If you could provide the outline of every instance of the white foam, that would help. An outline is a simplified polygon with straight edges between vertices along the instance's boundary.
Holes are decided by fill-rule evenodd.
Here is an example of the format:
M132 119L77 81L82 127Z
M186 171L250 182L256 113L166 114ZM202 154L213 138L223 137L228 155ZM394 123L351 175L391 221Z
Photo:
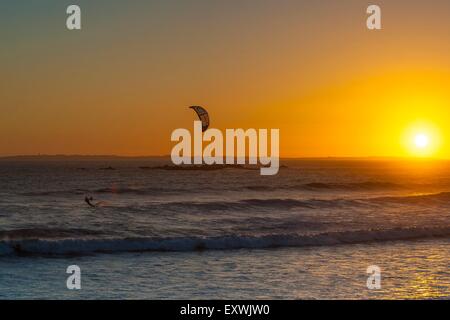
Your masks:
M370 242L403 240L422 239L437 237L450 237L450 227L443 228L412 228L380 230L363 230L325 233L310 235L289 234L285 235L245 236L199 237L153 238L118 239L94 239L32 240L0 241L0 256L14 253L51 255L63 255L74 254L79 255L93 253L109 253L143 251L184 251L241 249L243 248L254 249L286 247L329 246L340 244L352 244Z

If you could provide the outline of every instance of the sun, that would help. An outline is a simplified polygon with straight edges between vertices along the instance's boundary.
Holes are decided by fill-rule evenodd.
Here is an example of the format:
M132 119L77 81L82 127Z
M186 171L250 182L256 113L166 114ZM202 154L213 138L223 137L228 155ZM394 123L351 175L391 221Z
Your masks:
M430 140L428 135L423 133L419 133L415 135L414 139L414 143L416 147L420 149L424 149L428 147L430 143Z
M416 123L412 124L406 129L403 137L403 141L405 148L406 152L411 156L418 157L432 157L436 155L439 151L442 141L440 131L437 126L436 126L431 123L423 122Z

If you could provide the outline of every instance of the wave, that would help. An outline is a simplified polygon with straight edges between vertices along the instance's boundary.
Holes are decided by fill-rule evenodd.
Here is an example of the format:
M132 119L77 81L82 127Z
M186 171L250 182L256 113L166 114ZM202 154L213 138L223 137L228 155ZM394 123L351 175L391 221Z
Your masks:
M124 194L147 195L157 195L169 193L180 192L188 192L190 190L170 188L172 189L156 188L142 188L120 187L114 187L109 187L99 188L91 190L85 189L58 190L43 191L31 192L22 193L22 195L27 196L69 196L74 195L95 194Z
M203 202L189 201L164 203L155 205L159 207L173 207L183 209L185 210L190 208L207 212L210 211L221 211L259 209L288 209L301 208L312 209L335 208L339 208L345 206L359 207L362 206L372 206L375 204L359 199L344 199L340 198L332 199L309 199L303 200L288 198L282 198L260 199L254 198L256 199L246 199L235 201L217 201Z
M254 208L296 208L294 207L312 208L312 206L305 201L303 201L292 199L244 199L246 200L234 201L222 201L200 202L184 201L186 202L174 202L167 204L162 204L159 206L172 206L179 207L185 209L191 208L199 210L210 211L218 211L241 210L249 209Z
M390 190L394 190L407 189L407 187L403 185L395 183L390 182L364 181L366 182L344 183L332 183L314 182L302 184L287 185L277 186L271 186L255 185L245 186L244 188L248 190L257 191L265 191L288 190L311 191L325 191L323 190L332 191L334 190L339 191L360 191L383 190L385 189Z
M391 196L371 198L370 201L375 202L387 202L403 204L428 205L435 203L438 204L450 204L450 192L441 192L439 193L426 194L418 195L396 196Z
M303 185L303 187L313 189L326 189L347 190L367 190L390 189L401 189L406 187L402 185L390 182L366 181L365 182L351 183L308 183Z
M287 198L283 199L279 198L265 199L247 199L236 202L222 202L198 203L197 206L204 206L210 209L220 209L227 208L227 206L233 207L237 204L254 207L281 208L287 209L299 207L315 209L316 208L335 208L345 206L369 206L374 204L387 203L392 203L416 205L429 205L434 204L443 205L450 205L450 192L442 192L438 193L419 195L391 196L367 198L357 198L347 199L343 198L325 199L314 199L300 200Z
M364 207L377 206L381 204L390 203L413 205L429 205L436 204L443 205L450 204L450 192L443 192L434 194L418 195L394 196L366 198L356 198L348 199L344 198L324 199L306 199L302 200L289 198L251 199L247 199L236 201L222 201L200 202L193 202L189 201L183 202L176 202L160 204L160 206L175 206L183 208L191 208L215 211L222 210L242 210L255 208L260 209L289 209L296 208L319 209L330 208L353 207Z
M404 185L390 182L374 181L364 181L366 182L344 183L333 183L313 182L301 184L285 185L248 185L227 187L223 189L218 186L218 188L210 188L210 190L219 191L241 191L245 190L265 192L266 191L270 192L287 190L300 191L314 191L318 192L333 191L362 191L401 190L431 190L434 185L418 184ZM30 192L22 193L22 195L29 196L62 196L79 195L95 193L102 194L124 194L147 195L160 195L172 193L195 193L196 189L183 188L179 187L173 188L167 186L162 188L160 187L130 187L125 185L123 186L111 186L94 189L80 189L80 188L64 190L54 190ZM154 170L157 167L149 167ZM202 192L207 192L207 190L202 190Z
M148 195L157 195L166 193L181 192L188 192L188 190L182 189L177 189L173 188L169 189L159 188L139 188L119 187L109 187L105 188L101 188L91 191L91 193L96 193L103 194L101 193L121 194L125 194Z
M103 232L99 231L77 228L68 229L56 228L30 228L28 229L19 229L0 231L0 241L11 240L37 239L40 238L51 239L55 238L84 237L94 236L103 234Z
M89 190L83 189L72 189L70 190L55 190L43 191L29 192L21 193L21 195L28 196L60 196L77 195L81 195L89 192Z
M74 239L52 240L45 239L25 240L7 240L0 241L0 255L80 255L100 253L143 252L149 251L164 252L184 252L206 250L258 249L293 247L328 246L376 242L438 238L450 238L450 227L435 228L400 228L384 230L365 230L332 232L309 235L288 234L284 235L248 236L189 237L159 238L134 238L112 239Z
M127 210L150 211L161 212L158 210L165 209L188 210L190 209L203 212L218 211L242 211L258 209L262 210L267 209L277 209L281 210L294 209L322 209L345 208L377 207L390 204L407 205L424 206L435 205L446 206L450 205L450 192L442 192L433 194L417 195L389 196L362 198L334 198L328 199L312 198L306 199L284 198L253 198L231 201L182 201L151 203L138 207L127 207ZM99 193L147 195L151 194L156 195L175 193L178 192L170 188L166 190L158 188L137 189L129 188L102 188L95 190L95 193ZM49 192L38 193L42 195L59 194L63 191L56 193Z

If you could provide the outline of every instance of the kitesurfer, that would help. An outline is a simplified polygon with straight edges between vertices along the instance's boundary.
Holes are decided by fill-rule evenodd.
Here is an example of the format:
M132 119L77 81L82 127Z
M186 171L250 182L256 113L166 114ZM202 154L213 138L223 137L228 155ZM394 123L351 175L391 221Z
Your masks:
M85 196L85 201L88 205L92 207L96 207L97 206L93 204L90 202L94 200L92 196L91 197Z

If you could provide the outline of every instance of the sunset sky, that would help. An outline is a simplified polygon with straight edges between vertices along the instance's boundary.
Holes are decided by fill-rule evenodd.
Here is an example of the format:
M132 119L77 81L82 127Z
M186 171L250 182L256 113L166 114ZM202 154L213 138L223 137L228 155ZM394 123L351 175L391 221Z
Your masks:
M286 157L358 156L430 156L450 159L450 2L446 0L397 0L393 1L329 0L314 1L306 0L196 0L120 1L111 0L69 1L1 1L0 6L0 112L0 156L26 154L85 154L158 155L169 154L173 144L169 138L175 128L191 128L195 115L187 106L202 105L209 111L213 128L280 128L280 155ZM373 2L381 6L383 31L369 31L366 27L366 7ZM82 10L82 31L66 30L66 9L69 4L78 4Z

